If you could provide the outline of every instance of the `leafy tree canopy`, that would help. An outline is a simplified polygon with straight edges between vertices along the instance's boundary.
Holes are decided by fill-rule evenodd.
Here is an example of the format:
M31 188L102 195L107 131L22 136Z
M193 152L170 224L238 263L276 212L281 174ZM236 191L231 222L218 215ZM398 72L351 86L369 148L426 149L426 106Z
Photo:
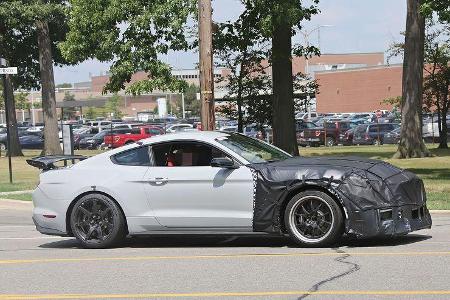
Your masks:
M128 92L135 94L152 91L156 89L177 91L182 90L186 87L185 82L175 78L171 74L171 67L160 59L160 55L166 54L170 51L184 51L192 48L195 44L189 41L190 29L187 25L188 20L196 15L197 1L193 0L158 0L154 1L132 0L70 0L71 10L69 23L70 31L65 42L61 44L62 52L67 59L75 63L94 58L103 61L112 61L110 80L106 86L104 92L117 92L125 88L125 83L129 82L133 74L138 71L144 71L149 74L146 80L138 81L127 88Z
M15 87L20 87L25 89L40 88L39 52L37 42L37 35L35 25L36 20L47 20L50 30L50 38L52 42L52 53L55 65L68 64L62 57L57 47L58 42L64 40L67 29L66 19L68 8L65 1L55 0L44 0L40 1L24 0L20 1L14 0L0 0L0 43L2 46L0 49L0 55L8 60L10 66L18 66L19 74L12 77Z
M72 84L70 83L64 83L60 84L58 84L57 83L56 88L71 88L72 86Z
M422 4L422 12L429 16L433 14L434 11L439 17L440 22L450 22L450 2L447 0L424 0Z
M244 24L248 24L254 28L253 33L259 35L260 39L268 41L272 38L277 26L281 24L285 24L292 29L291 35L295 35L298 31L302 29L302 22L311 20L312 16L319 13L320 11L318 7L319 0L315 0L309 1L309 5L304 5L303 1L293 0L274 1L272 0L242 0L245 7L244 11L241 15L241 19L245 20ZM293 50L294 55L305 56L318 55L320 50L313 46L294 45Z

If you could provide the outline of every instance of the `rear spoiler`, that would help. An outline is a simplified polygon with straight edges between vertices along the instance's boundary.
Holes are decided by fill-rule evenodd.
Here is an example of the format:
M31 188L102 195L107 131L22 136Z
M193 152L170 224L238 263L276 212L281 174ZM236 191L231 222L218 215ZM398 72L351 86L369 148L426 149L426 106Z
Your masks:
M53 164L63 161L65 163L68 161L72 161L72 162L76 160L81 161L88 158L86 156L78 155L52 155L50 156L41 156L26 160L28 164L39 169L42 169L43 171L47 171L49 170L59 168Z

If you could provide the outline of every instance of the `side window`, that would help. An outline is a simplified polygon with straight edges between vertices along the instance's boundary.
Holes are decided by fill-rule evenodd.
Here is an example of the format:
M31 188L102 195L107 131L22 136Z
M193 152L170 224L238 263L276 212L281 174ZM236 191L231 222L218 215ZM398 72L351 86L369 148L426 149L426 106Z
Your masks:
M136 148L122 152L119 153L111 157L113 162L116 164L122 165L135 166L150 166L150 160L148 151L148 147L138 147L140 148Z
M346 122L341 122L340 125L340 129L342 130L346 130L350 129L350 123Z
M155 128L150 128L149 130L150 134L155 135L161 135L161 131Z
M134 128L131 129L131 134L140 134L141 133L141 129L138 127Z
M177 167L192 166L209 166L213 158L223 157L228 156L221 151L215 148L205 144L193 142L179 142L175 143L166 143L154 146L152 146L154 162L155 166Z
M393 125L391 124L386 124L386 128L385 126L384 131L388 131L387 132L391 131L395 129Z

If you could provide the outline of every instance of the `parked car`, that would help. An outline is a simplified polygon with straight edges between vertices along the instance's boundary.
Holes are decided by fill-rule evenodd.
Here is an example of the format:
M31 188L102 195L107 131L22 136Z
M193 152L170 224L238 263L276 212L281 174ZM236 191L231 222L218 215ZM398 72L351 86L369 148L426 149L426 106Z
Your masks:
M1 151L5 151L7 148L7 132L5 127L4 129L6 130L2 131L3 133L0 132L0 149ZM22 136L27 135L38 134L36 133L31 133L27 131L27 128L21 127L16 129L18 130L17 131L19 138Z
M43 134L39 133L32 133L24 135L23 135L19 137L19 142L22 149L43 149L44 145L44 139Z
M400 140L400 133L401 127L399 127L391 131L384 134L383 143L386 144L398 144Z
M164 134L164 130L159 127L153 126L144 126L132 128L130 132L122 133L117 133L113 132L112 134L110 133L104 136L104 145L110 148L115 148L130 144L149 137L160 135Z
M337 143L342 145L347 146L353 145L353 137L355 128L352 128L344 132L341 132L338 137Z
M170 124L172 125L168 125L166 129L166 133L172 133L184 131L188 129L193 129L193 125L191 124Z
M315 112L311 112L310 114L308 113L297 113L295 117L296 120L307 120L312 118L316 118L320 115L319 114Z
M318 146L322 145L333 146L340 142L340 135L343 134L351 128L351 121L339 120L341 121L325 122L323 127L307 128L302 132L299 135L297 139L300 146Z
M384 134L388 133L401 126L396 123L372 123L370 124L364 124L360 125L355 129L354 133L353 144L358 145L379 145L384 143Z
M111 133L111 130L104 130L91 137L82 138L79 142L79 149L91 149L89 150L95 149L99 149L103 143L104 141L104 137L109 133ZM112 133L117 134L131 132L131 129L124 128L126 129L113 129Z
M234 126L224 126L220 128L220 131L233 132L238 132L238 128L237 124L236 126L232 125Z
M303 131L308 128L315 128L319 126L315 123L310 121L296 120L296 132L297 134Z
M381 161L351 157L294 157L275 147L244 135L233 133L196 131L163 135L119 148L88 158L77 156L44 156L28 160L29 164L44 170L39 177L39 183L33 194L33 219L38 231L44 234L67 236L75 236L83 246L90 248L103 248L118 245L128 235L133 236L165 232L179 234L185 232L208 233L266 233L289 236L300 246L318 247L333 244L345 234L360 238L401 236L420 229L431 228L432 222L427 206L424 185L421 179L412 173ZM57 169L56 162L82 160L68 168Z

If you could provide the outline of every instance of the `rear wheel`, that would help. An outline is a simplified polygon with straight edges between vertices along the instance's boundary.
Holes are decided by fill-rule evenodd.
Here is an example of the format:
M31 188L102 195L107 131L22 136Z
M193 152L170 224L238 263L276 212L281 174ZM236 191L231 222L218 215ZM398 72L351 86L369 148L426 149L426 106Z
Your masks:
M383 144L383 142L381 138L380 139L376 138L375 140L374 138L373 145L379 146Z
M72 232L77 239L82 243L84 247L91 248L107 248L116 245L122 241L126 235L125 226L125 219L117 204L110 198L102 194L95 193L84 196L76 202L71 213L70 222Z
M333 139L335 138L330 138L332 137L328 138L327 137L326 146L331 147L335 146L336 144L335 140Z
M302 246L315 247L327 246L335 242L341 237L343 230L343 215L341 209L334 199L325 193L318 191L305 191L298 194L291 199L286 207L284 219L287 230L295 242Z
M0 150L2 151L6 151L6 144L2 143L0 143Z

